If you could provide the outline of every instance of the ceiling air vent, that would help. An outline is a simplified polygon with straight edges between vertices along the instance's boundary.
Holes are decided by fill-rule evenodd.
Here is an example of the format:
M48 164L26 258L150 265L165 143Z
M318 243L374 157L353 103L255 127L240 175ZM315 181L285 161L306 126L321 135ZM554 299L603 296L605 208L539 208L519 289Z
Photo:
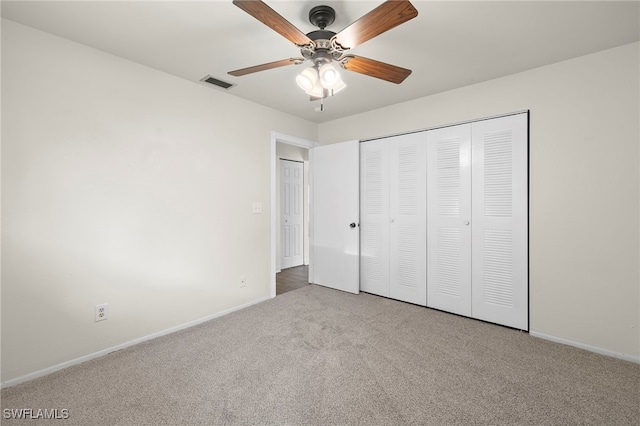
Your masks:
M208 75L203 78L200 81L220 87L224 89L228 89L234 86L235 85L215 78L210 76L211 75Z

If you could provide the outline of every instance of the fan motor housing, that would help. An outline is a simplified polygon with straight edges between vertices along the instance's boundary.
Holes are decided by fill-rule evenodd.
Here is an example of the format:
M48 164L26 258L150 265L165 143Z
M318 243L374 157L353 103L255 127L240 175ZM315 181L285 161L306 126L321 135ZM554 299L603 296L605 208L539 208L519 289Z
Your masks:
M310 39L314 41L323 40L331 40L332 37L336 35L336 33L328 30L316 30L306 34Z
M314 26L318 27L322 30L327 26L331 25L335 19L335 13L334 9L329 6L324 5L320 5L315 7L310 10L309 15L309 20Z

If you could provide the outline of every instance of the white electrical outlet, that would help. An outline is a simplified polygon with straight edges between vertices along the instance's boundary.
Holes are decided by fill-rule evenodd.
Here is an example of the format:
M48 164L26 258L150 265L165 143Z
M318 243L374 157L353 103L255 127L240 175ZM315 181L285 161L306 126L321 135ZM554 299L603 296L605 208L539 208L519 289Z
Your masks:
M95 308L95 322L102 321L108 319L108 304L106 303L104 304L96 305Z
M241 276L240 279L240 287L242 288L246 286L246 278L245 276Z

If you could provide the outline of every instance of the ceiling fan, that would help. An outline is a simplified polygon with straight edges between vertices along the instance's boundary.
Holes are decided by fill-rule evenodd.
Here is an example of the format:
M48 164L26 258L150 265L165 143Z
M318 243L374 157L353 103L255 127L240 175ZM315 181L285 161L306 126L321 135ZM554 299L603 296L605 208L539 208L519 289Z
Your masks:
M285 59L228 72L231 76L240 76L289 65L297 65L310 60L314 66L303 71L296 79L300 87L315 100L335 94L345 86L332 64L335 60L343 69L399 84L411 74L411 70L375 60L350 54L349 50L417 16L418 12L409 0L388 0L345 28L338 33L324 29L335 21L335 12L333 8L322 5L312 8L309 13L309 21L320 29L305 34L262 1L256 0L234 0L233 4L271 28L299 47L302 57Z

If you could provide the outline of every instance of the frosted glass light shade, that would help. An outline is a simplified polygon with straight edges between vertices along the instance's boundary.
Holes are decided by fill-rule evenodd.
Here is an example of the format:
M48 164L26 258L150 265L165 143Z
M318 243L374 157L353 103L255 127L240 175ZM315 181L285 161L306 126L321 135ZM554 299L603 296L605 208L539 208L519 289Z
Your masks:
M346 88L346 84L340 79L334 87L330 89L330 96L332 96L336 94L345 88Z
M319 75L321 83L324 88L330 89L335 87L341 83L340 73L334 68L332 64L328 63L319 68Z
M312 97L317 98L321 98L325 97L324 94L324 88L323 88L319 79L317 79L312 89L308 90L306 90L306 93Z
M314 68L307 68L301 73L296 77L296 81L300 88L302 88L306 93L312 90L318 80L318 74Z

